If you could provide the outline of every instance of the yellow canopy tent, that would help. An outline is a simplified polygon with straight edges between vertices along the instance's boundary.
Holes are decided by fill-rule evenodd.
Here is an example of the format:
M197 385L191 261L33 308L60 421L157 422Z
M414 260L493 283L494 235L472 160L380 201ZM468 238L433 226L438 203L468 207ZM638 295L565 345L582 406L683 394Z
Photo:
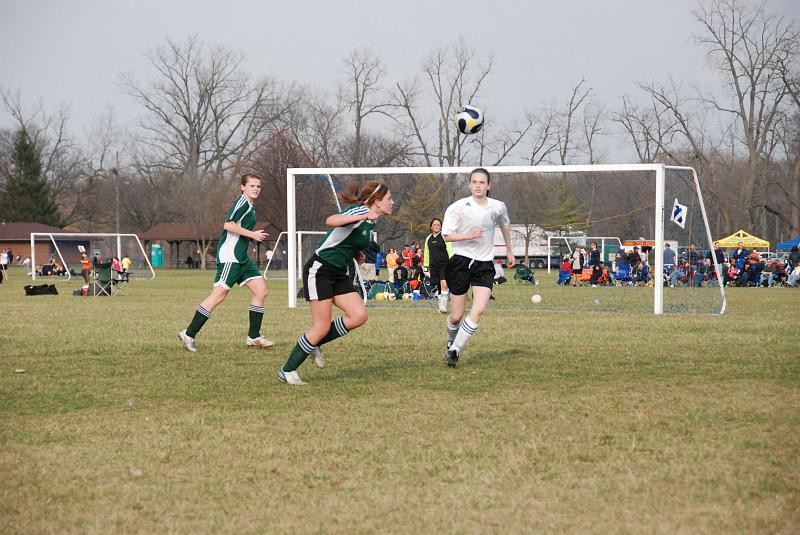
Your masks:
M744 247L750 249L769 250L770 242L759 238L748 233L743 230L739 230L733 234L723 239L717 240L721 248L734 248L738 247L738 243L742 242Z

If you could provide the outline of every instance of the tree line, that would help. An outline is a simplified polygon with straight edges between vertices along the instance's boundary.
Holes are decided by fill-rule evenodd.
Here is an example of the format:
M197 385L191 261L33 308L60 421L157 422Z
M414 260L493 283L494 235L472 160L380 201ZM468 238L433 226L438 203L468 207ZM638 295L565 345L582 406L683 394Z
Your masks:
M461 41L430 51L421 61L416 77L394 83L378 53L360 48L343 57L336 88L327 90L275 79L254 77L245 71L241 53L192 38L179 43L171 40L149 52L150 79L120 76L119 87L141 107L141 118L135 125L119 126L111 109L98 117L85 141L69 130L67 109L48 111L42 103L27 107L18 92L2 90L2 104L14 127L0 130L0 220L37 221L89 231L114 231L119 217L122 232L142 232L161 222L187 222L201 228L221 220L236 190L236 177L248 169L265 177L257 213L280 229L286 226L286 168L291 167L347 167L577 164L620 163L604 161L604 143L622 139L631 149L631 162L694 166L700 175L714 237L743 228L775 243L800 233L800 24L769 13L764 5L736 0L704 1L693 14L696 24L694 38L721 85L709 94L684 81L669 79L638 84L638 89L614 102L602 102L588 80L581 78L566 86L563 98L523 110L506 124L491 123L476 136L459 136L452 118L464 103L480 103L488 80L493 76L494 59ZM501 198L506 199L514 222L558 228L583 225L589 232L636 236L652 231L652 220L636 211L651 198L623 180L565 175L551 180L513 176L503 181ZM407 240L427 235L427 222L463 191L463 177L428 176L409 183L401 177L387 177L400 209L378 229L383 239ZM317 230L322 214L333 210L333 201L326 177L311 177L298 183L298 229Z

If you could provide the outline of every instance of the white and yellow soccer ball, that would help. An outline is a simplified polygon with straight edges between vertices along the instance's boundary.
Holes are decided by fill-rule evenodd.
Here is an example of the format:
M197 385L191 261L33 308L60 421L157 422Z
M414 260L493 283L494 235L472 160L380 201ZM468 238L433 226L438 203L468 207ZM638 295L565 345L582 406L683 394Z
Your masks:
M455 115L455 122L458 129L462 134L474 134L480 131L484 124L484 117L483 112L478 107L467 105Z
M542 298L541 295L537 294L533 294L531 298L531 302L534 304L538 304L542 302Z

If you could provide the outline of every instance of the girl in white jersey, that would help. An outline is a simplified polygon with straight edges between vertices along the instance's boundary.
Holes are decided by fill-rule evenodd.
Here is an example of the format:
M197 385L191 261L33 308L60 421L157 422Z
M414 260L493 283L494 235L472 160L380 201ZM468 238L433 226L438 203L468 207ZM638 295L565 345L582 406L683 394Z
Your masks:
M494 229L497 225L501 228L507 251L508 267L514 267L515 259L512 253L508 212L505 203L488 197L490 186L490 175L486 169L478 168L470 172L469 187L472 196L455 201L446 209L442 230L445 241L453 243L453 255L448 262L445 275L451 296L451 312L446 321L448 343L445 361L448 366L455 367L461 352L472 335L477 331L481 315L490 299L495 271L493 261ZM469 315L464 317L468 291L471 286L473 294L473 302Z
M253 230L256 224L256 217L253 205L261 191L261 178L257 175L249 173L241 177L241 194L234 202L223 225L223 231L219 240L216 262L216 274L212 292L207 298L198 305L189 326L177 335L186 349L192 352L196 352L195 339L196 335L211 316L212 311L225 300L231 288L235 284L247 286L253 294L248 313L249 319L249 328L245 346L252 348L270 348L275 344L261 335L260 330L264 312L263 305L268 292L266 285L259 269L249 257L247 251L250 240L261 243L268 234L262 230Z

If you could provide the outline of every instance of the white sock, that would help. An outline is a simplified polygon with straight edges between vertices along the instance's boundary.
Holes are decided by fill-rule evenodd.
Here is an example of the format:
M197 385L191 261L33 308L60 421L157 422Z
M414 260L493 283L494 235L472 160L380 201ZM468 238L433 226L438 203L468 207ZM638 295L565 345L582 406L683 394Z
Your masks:
M446 321L447 335L447 341L448 349L452 345L454 341L459 330L459 323L454 324L450 323L449 315Z
M450 350L454 350L459 353L460 353L467 343L472 335L476 332L479 326L478 324L474 324L467 316L462 322L454 340L450 347Z

